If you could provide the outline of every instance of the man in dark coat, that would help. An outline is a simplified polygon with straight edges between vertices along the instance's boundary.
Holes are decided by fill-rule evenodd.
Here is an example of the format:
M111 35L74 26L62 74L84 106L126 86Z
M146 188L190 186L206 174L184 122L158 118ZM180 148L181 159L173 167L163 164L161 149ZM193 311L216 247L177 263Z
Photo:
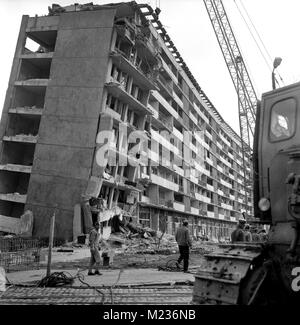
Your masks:
M185 220L182 226L177 229L175 236L176 241L178 245L180 255L177 263L176 264L179 269L179 265L183 259L184 265L184 270L185 274L188 270L189 262L189 249L192 245L192 244L188 228L188 222L189 221Z
M231 241L232 243L239 242L243 242L245 241L244 234L244 229L246 222L246 220L241 218L242 219L239 219L236 229L231 233Z

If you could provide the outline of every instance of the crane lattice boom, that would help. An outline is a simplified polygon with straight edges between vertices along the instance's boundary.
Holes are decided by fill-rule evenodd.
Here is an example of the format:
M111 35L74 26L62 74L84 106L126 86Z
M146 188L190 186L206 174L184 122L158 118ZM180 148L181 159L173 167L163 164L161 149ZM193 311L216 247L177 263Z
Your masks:
M225 10L222 0L203 0L210 18L213 27L219 44L225 60L236 91L238 95L239 105L239 116L240 130L242 142L242 146L245 151L250 151L252 147L252 142L254 133L257 101L257 97L239 48Z

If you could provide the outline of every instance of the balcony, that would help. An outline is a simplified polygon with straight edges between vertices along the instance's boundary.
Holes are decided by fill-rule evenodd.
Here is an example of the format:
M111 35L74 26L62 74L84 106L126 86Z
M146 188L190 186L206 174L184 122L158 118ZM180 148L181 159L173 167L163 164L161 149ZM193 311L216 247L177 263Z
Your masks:
M141 202L144 203L149 204L150 202L150 198L146 196L142 196L141 198Z
M173 208L174 210L184 212L185 210L185 205L182 203L177 202L173 202Z
M159 164L160 158L159 160L159 155L158 153L153 151L149 149L148 150L148 155L149 159L158 164Z
M224 220L225 218L225 216L224 215L219 213L218 216L218 217L220 220Z
M139 56L145 58L148 62L153 63L157 63L160 49L160 47L157 40L153 38L149 37L140 31L138 31L136 35L136 39L135 40L138 51Z
M221 139L227 146L231 147L231 145L229 141L225 139L225 137L220 134L219 135Z
M158 119L159 115L158 109L157 111L155 108L153 108L148 102L148 107L150 110L152 114L155 119Z
M173 96L173 98L180 108L183 108L184 106L182 101L175 92L174 90L172 94Z
M109 93L116 97L123 102L128 104L131 109L139 113L147 114L151 114L151 110L131 95L129 94L119 82L115 81L111 81L106 83L105 84L105 85L109 91Z
M230 217L230 221L234 222L238 221L236 219L236 217Z
M144 89L149 89L149 90L153 89L158 90L157 86L154 83L153 76L149 74L150 75L146 75L140 70L131 62L126 57L125 53L122 53L120 50L116 49L116 50L111 52L110 57L111 57L114 64L120 68L120 69L128 74L133 77L137 84L138 84Z
M235 200L235 196L233 195L229 195L229 196L231 200Z
M213 212L207 211L207 217L210 218L215 218L215 213Z
M165 89L160 89L161 91L164 90L167 96L173 97L172 94L173 94L172 81L168 82L165 79L161 74L159 74L158 81L162 87L159 88L163 88Z
M199 215L199 209L197 208L191 207L191 213L197 215Z
M197 147L190 142L189 146L191 150L195 152L197 155L198 153Z
M218 165L217 166L217 170L221 172L222 174L223 172L223 168Z
M162 187L166 188L166 189L178 192L179 190L179 185L160 176L153 174L152 174L150 178L153 183Z
M0 170L10 171L15 172L26 173L30 174L32 170L32 166L19 165L15 164L3 164L1 165L0 166Z
M211 185L207 184L206 186L209 191L210 189L210 191L214 192L214 187Z
M184 177L184 170L180 167L175 164L173 164L173 168L175 172L176 172L183 177Z
M229 177L233 180L235 180L235 178L233 174L229 173Z
M212 166L213 166L213 162L210 158L206 157L205 161L211 165Z
M232 155L234 154L228 153L228 156L233 160L235 160L234 156Z
M197 178L191 174L190 175L190 181L196 184L198 184L198 178Z
M223 191L218 189L217 192L219 195L224 196L224 192Z
M183 135L177 128L173 127L173 133L179 140L183 142Z
M198 121L196 117L190 112L189 111L189 116L193 122L197 125L198 125Z
M221 203L221 207L228 210L233 210L233 207L230 205L223 203Z
M211 140L213 140L213 138L211 134L212 133L209 133L206 129L205 131L205 135Z
M221 181L220 181L222 185L223 185L229 188L232 188L232 185L229 183L221 179Z
M152 129L151 130L151 137L156 141L164 146L164 147L172 152L177 155L179 154L179 149L173 145L166 139L157 132Z
M220 159L226 166L231 167L232 167L231 163L227 161L227 160L222 157L219 157Z
M180 118L176 110L167 102L163 96L162 97L158 91L153 91L152 94L155 99L176 119Z
M223 151L223 146L217 141L216 140L216 144L219 149Z
M203 114L201 110L194 102L194 107L197 112L206 123L207 124L209 124L209 119L205 116L204 112Z
M196 199L202 202L209 203L211 203L211 199L198 193L195 193L195 195Z
M121 119L121 115L109 107L107 106L103 109L102 113L106 114L113 117L115 119L121 122L122 122Z
M162 63L162 67L165 71L176 84L178 83L178 79L177 78L171 69L163 59L161 59Z

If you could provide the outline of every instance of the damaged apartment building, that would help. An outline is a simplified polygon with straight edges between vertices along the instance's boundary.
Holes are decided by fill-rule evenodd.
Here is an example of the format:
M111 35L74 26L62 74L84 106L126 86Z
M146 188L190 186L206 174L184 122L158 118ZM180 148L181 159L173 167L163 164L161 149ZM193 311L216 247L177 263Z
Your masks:
M242 211L252 214L252 193L243 184L242 152L240 138L224 121L195 80L158 18L159 11L155 11L148 5L142 5L135 2L100 5L91 4L62 7L53 4L46 16L23 16L1 121L0 192L0 217L18 218L27 210L32 211L34 216L33 236L48 237L50 217L56 207L56 237L72 239L74 207L92 188L93 196L101 198L107 210L117 206L143 225L172 234L183 218L188 218L193 235L219 239L228 237ZM128 143L131 134L137 131L145 137L143 143ZM102 142L103 131L110 131L114 135ZM251 170L250 157L246 155L249 174ZM102 154L107 161L105 165L99 163ZM36 44L36 49L29 49L29 42Z

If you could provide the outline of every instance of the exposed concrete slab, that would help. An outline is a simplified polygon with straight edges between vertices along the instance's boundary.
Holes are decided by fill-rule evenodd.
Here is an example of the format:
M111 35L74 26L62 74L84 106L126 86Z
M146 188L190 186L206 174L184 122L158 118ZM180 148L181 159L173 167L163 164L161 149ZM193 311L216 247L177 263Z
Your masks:
M111 39L112 32L112 28L106 28L104 33L100 33L98 28L85 28L87 29L65 30L60 30L58 34L55 51L55 57L65 58L68 57L72 58L79 57L77 58L88 57L106 57L107 53L104 50L106 47L108 50Z
M104 58L58 58L54 57L52 61L51 70L51 79L48 86L57 86L80 87L99 87L103 86L104 78L105 80L106 74L102 72L107 70L108 62L108 57Z
M102 96L103 88L99 87L92 88L80 87L47 87L47 98L44 110L42 115L68 116L84 118L99 118L99 114L100 108L102 101Z
M60 16L46 16L48 17L43 16L41 17L30 17L28 21L27 30L25 31L38 30L42 30L40 31L48 30L51 28L57 28L58 23L59 25Z
M88 179L90 173L94 149L84 148L76 148L72 147L42 144L38 143L36 147L35 154L35 158L33 168L33 173L43 174L57 176L70 177L80 179Z
M5 194L0 194L0 199L3 200L14 202L22 203L26 203L27 195L23 195L15 193L9 193Z
M100 192L103 180L103 179L98 177L92 176L91 176L89 180L87 189L85 193L86 196L97 197L98 197Z
M117 9L103 9L105 10L98 11L76 12L72 13L72 12L65 13L60 15L61 19L60 20L59 29L77 29L84 28L109 27L113 27L114 20L113 20L116 10Z
M42 108L38 108L20 107L15 107L17 108L13 108L9 109L9 113L18 114L35 115L42 115L43 111L43 109Z
M29 135L17 135L13 136L5 136L4 135L3 140L8 141L20 142L35 143L37 142L37 136Z
M70 146L88 148L94 148L95 143L98 121L97 119L77 118L73 117L43 116L41 120L39 135L39 143L48 144L58 144L66 146Z
M33 236L43 238L49 237L50 223L50 219L54 212L54 207L51 207L43 205L35 205L26 203L25 209L28 209L33 212L34 216L34 223ZM55 228L54 234L55 238L62 239L66 239L71 240L73 235L72 229L73 221L73 210L63 210L62 208L58 208L56 213Z
M80 202L81 196L84 192L86 188L87 184L87 180L82 180L71 178L67 178L52 176L48 176L36 174L32 174L30 180L29 188L28 192L27 203L42 206L46 206L53 207L56 205L60 208L71 211L73 211L74 205ZM72 227L70 229L72 232Z
M18 172L27 173L31 173L32 166L28 166L13 164L6 164L4 165L0 165L0 170L4 170Z
M18 218L14 218L0 215L0 231L5 232L12 233L16 233L18 228L19 228L19 224L20 220Z
M3 216L0 216L0 231L12 233L19 235L23 237L29 237L32 235L33 221L33 215L31 211L27 211L20 217L22 218L15 218Z
M15 85L18 86L41 86L46 87L48 84L49 80L47 79L27 79L29 80L15 81Z

